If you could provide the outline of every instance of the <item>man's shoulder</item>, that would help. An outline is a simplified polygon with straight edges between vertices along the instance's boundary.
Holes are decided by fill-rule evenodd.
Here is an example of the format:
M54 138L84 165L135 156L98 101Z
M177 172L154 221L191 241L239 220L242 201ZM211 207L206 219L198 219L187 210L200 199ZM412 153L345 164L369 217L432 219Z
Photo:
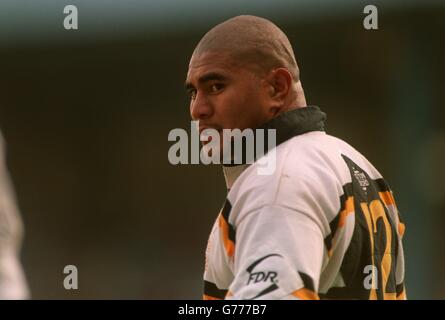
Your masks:
M275 154L269 154L265 157L275 157L275 166L269 174L259 174L259 168L267 162L272 162L270 158L262 162L256 162L246 169L237 180L229 194L229 199L233 202L237 202L252 209L266 205L280 205L289 206L306 199L317 202L322 202L333 209L337 207L339 198L343 192L343 187L351 181L351 175L343 156L350 158L375 179L382 176L363 155L345 141L322 132L310 132L295 137L281 144L274 150Z
M346 169L345 156L351 159L358 164L368 169L373 174L378 174L376 169L364 155L354 147L347 142L337 137L321 132L311 132L293 138L285 143L288 150L281 160L286 168L299 175L325 169L338 170Z
M269 194L279 187L280 182L284 178L288 178L300 180L306 177L311 180L322 171L331 170L337 166L341 166L342 158L341 159L342 147L350 154L353 149L346 142L320 131L315 132L311 132L294 137L276 147L274 150L248 167L240 176L234 185L234 189L241 192L253 189L257 192L265 189ZM267 168L271 170L264 170Z
M285 196L293 190L297 190L302 192L308 188L300 188L299 186L308 184L313 185L316 190L320 184L327 183L327 180L335 180L337 176L333 172L336 166L340 166L341 157L335 146L337 139L328 135L323 132L309 132L295 137L279 145L271 152L247 168L238 178L230 192L231 197L233 201L249 199L250 202L255 197L255 204L259 206L272 204L276 203L278 196ZM267 166L270 170L264 170Z

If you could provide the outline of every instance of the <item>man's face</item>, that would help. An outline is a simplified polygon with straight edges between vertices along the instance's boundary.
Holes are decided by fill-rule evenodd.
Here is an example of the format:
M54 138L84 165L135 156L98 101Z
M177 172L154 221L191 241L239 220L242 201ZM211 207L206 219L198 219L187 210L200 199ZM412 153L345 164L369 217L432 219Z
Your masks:
M200 132L205 129L212 128L222 133L222 129L236 129L256 128L272 118L268 105L268 98L266 82L261 79L259 75L244 67L236 65L229 54L219 53L204 53L198 56L192 56L189 66L186 83L186 89L190 96L190 112L193 120L199 120Z

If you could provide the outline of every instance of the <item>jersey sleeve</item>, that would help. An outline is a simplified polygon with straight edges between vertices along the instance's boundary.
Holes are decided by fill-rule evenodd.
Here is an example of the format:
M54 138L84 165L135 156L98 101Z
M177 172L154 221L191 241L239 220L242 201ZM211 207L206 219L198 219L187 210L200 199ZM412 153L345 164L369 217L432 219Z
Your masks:
M237 246L235 255L234 278L226 298L241 299L318 299L317 290L325 252L324 245L324 238L320 223L316 221L316 215L299 212L292 208L276 205L267 205L247 214L237 227Z

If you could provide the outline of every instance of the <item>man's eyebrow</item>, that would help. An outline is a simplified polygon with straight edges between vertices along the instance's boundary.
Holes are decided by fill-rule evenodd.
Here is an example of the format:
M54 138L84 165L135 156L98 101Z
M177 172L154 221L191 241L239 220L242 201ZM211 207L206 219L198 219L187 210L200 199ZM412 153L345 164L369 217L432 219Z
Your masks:
M198 79L198 83L202 84L207 82L210 81L218 80L221 81L226 81L228 78L220 73L216 72L210 72L203 75ZM186 81L184 86L186 90L194 89L196 87L191 83Z

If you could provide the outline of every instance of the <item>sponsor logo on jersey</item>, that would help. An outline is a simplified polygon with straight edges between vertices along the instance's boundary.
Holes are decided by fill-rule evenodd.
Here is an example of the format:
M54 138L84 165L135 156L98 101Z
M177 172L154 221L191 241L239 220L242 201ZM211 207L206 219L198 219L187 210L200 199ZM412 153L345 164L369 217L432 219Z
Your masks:
M278 289L278 274L276 271L270 270L255 271L255 268L262 262L267 259L275 256L283 258L278 254L269 254L262 257L253 262L246 270L249 274L247 282L247 285L250 285L260 283L271 283L271 285L266 288L250 299L255 299L260 297L277 289Z

